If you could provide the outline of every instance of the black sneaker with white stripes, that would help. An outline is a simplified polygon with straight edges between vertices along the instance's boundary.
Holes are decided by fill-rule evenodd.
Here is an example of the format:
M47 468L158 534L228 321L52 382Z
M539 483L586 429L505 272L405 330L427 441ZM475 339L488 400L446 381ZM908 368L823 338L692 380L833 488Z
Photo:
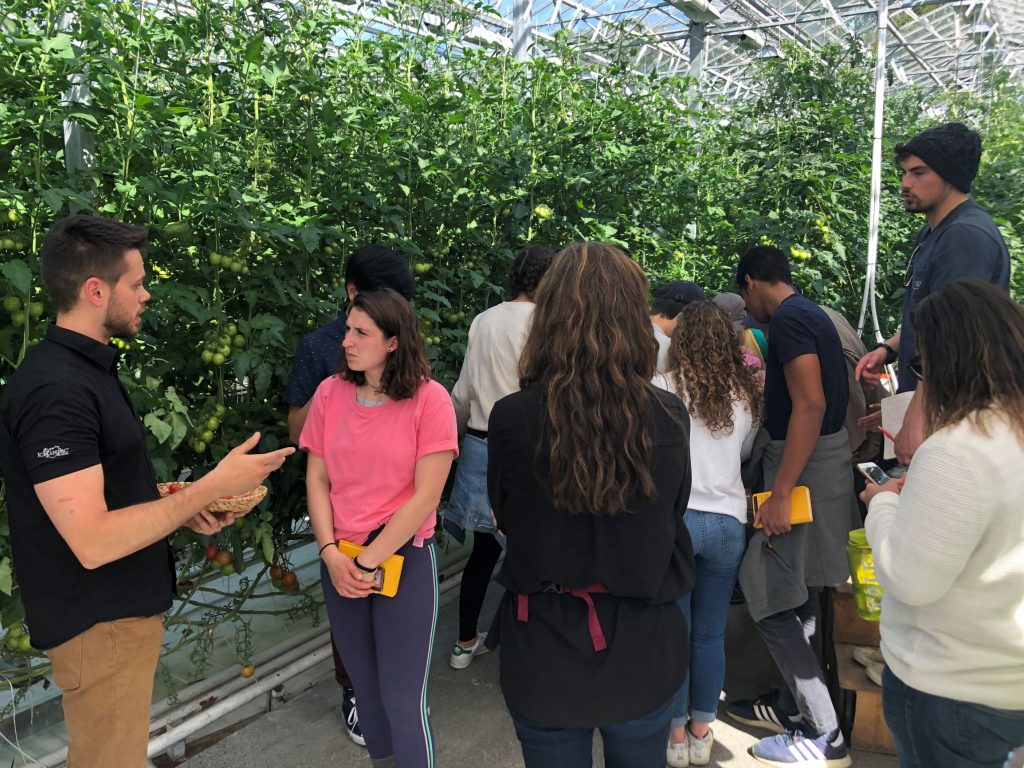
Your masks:
M727 704L726 711L730 718L744 724L781 734L798 728L802 722L802 717L798 711L785 708L780 704L777 692L772 692L752 700L741 700Z
M350 738L355 744L366 747L366 743L359 724L358 714L354 689L350 688L343 688L342 699L342 713L345 720L346 729Z

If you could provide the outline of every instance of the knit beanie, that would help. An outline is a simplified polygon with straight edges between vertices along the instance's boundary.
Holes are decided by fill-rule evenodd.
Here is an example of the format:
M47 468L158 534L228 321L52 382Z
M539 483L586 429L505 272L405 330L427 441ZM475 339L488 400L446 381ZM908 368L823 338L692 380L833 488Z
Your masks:
M974 179L978 171L982 150L980 137L976 132L957 122L950 122L938 125L921 132L907 142L896 147L897 158L902 159L909 155L917 156L944 179L963 192L969 193Z

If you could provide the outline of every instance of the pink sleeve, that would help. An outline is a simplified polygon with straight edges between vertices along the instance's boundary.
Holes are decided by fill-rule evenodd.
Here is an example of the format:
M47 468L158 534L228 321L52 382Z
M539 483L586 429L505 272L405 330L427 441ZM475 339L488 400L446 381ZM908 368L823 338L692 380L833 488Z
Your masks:
M417 460L428 454L452 450L458 456L458 443L456 417L451 398L443 386L433 380L422 385L424 401L417 427L417 445L416 456Z
M311 401L310 407L299 440L299 448L307 450L314 455L322 457L324 453L323 446L324 425L329 394L332 383L331 379L327 379L319 385Z

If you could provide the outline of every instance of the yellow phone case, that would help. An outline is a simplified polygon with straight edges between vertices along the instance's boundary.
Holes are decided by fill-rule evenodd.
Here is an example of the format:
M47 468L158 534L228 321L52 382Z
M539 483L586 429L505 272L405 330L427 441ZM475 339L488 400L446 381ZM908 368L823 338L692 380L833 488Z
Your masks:
M379 566L377 579L373 591L385 597L394 597L397 593L404 561L404 556L395 554L383 561ZM345 540L339 540L338 545L340 551L348 557L353 559L366 548Z
M810 492L808 486L796 486L792 491L791 502L790 523L793 525L807 523L813 520ZM755 515L760 505L771 496L771 491L752 494L753 508ZM760 528L762 524L758 523L754 526Z

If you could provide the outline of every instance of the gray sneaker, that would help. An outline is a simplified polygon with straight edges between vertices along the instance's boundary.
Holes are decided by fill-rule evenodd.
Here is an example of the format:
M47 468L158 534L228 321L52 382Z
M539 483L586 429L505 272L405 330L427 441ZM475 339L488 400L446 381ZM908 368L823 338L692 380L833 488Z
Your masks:
M490 651L484 644L486 633L478 633L476 641L470 648L465 648L457 642L454 646L450 656L449 663L453 669L463 669L469 666L474 658Z

